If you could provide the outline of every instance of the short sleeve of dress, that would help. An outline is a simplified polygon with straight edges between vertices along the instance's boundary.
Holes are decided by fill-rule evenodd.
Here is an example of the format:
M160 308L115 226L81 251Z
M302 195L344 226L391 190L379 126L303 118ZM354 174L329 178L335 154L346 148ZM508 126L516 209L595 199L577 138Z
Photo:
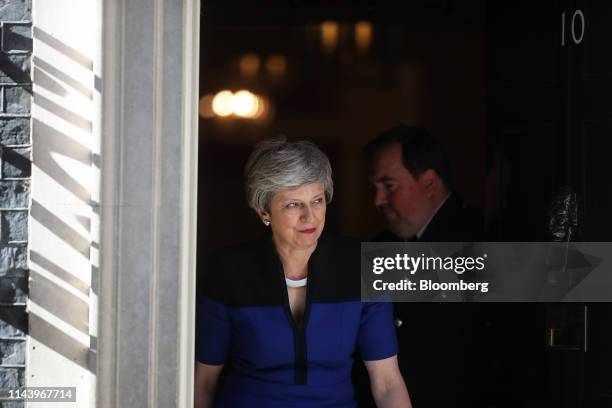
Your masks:
M393 305L389 302L385 303L381 302L368 302L363 304L361 318L358 335L358 347L362 359L366 361L379 360L391 357L397 354L398 350L396 331L393 322Z
M202 363L210 365L221 365L225 363L229 351L231 340L231 325L228 307L206 296L202 295L198 297L196 311L196 324L195 355L197 360Z

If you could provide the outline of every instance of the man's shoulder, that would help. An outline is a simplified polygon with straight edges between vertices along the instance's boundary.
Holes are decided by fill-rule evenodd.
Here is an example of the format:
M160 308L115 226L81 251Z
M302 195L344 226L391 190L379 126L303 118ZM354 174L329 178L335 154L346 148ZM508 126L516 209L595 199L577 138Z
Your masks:
M453 242L468 242L480 240L483 234L484 218L481 210L469 204L458 195L453 193L439 210L432 220L421 238L422 241Z

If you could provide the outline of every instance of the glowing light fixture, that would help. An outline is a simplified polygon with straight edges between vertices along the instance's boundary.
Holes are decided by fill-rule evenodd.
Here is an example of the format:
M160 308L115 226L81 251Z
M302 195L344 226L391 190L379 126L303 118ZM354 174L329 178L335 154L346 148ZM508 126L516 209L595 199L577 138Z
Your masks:
M259 70L260 64L260 60L258 56L254 54L250 53L241 57L239 64L241 72L245 75L251 76L256 74Z
M264 121L270 117L271 111L270 105L266 98L243 89L233 93L228 90L223 90L217 93L214 97L210 94L204 95L200 100L200 116L207 118L212 118L216 116L223 117L227 117L234 116L240 118Z
M324 21L320 26L322 46L325 51L329 52L333 51L336 47L338 42L338 37L339 27L337 22L331 21Z
M217 93L214 97L212 101L212 108L214 113L219 116L224 117L231 115L233 112L233 100L234 96L232 92L228 90L224 90Z
M232 111L235 115L246 118L254 118L258 111L259 106L259 101L257 97L252 93L246 90L240 90L233 95L232 102Z
M205 118L212 118L215 116L215 112L213 110L213 100L214 96L211 94L206 94L200 98L199 107L199 115Z
M355 26L355 43L358 50L362 52L366 52L369 48L371 44L373 28L371 23L366 21L360 21Z
M257 96L258 102L258 109L254 116L254 119L257 119L265 122L270 116L271 114L270 105L268 101L265 97L261 96Z
M287 59L282 55L278 54L276 55L271 55L266 61L266 68L270 74L277 76L281 76L286 72L287 66Z

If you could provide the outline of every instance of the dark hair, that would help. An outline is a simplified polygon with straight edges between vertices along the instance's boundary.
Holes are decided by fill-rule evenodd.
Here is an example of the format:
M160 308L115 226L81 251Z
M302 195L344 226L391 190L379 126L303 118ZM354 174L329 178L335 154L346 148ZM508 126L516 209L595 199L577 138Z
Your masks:
M373 140L364 146L363 150L368 160L371 160L373 155L378 151L387 146L397 143L402 147L402 159L404 166L414 177L418 177L424 172L429 169L433 169L448 188L451 189L451 176L449 160L441 144L436 141L427 129L421 127L405 126L402 125L386 130L380 134Z

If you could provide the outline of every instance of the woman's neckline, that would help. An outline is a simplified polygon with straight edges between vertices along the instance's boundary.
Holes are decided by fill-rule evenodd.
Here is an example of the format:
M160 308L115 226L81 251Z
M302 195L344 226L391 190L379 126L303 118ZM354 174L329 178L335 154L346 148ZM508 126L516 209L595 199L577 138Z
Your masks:
M304 287L307 285L307 281L308 277L304 277L303 279L294 280L287 277L285 277L285 280L287 287L294 288L299 288Z

